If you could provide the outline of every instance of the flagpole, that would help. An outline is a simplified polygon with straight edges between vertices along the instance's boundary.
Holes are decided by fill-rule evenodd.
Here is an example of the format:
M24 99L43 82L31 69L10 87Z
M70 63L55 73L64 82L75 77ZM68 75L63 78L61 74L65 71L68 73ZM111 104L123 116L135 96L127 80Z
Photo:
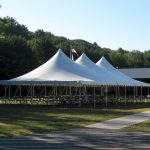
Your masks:
M70 59L72 59L72 45L70 45Z
M74 56L72 54L72 59L74 62Z

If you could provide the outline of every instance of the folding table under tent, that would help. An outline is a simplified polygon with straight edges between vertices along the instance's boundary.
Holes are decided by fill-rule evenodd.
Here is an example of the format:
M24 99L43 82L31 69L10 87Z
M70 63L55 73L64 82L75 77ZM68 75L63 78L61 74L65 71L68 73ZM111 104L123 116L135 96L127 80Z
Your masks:
M144 83L130 78L118 71L110 65L104 57L96 64L91 61L84 53L75 62L70 59L59 49L57 53L49 60L45 63L32 71L26 74L10 80L0 80L0 96L2 100L6 103L13 103L15 100L19 103L28 103L35 104L33 103L44 104L52 104L52 105L64 103L72 104L76 104L80 107L82 103L91 103L95 108L98 99L102 100L107 106L108 100L107 94L109 89L116 88L117 90L115 99L118 99L119 94L118 89L124 87L124 97L126 100L126 88L129 87L141 89L140 98L142 100L142 87L149 87L149 84ZM134 93L135 96L135 90Z

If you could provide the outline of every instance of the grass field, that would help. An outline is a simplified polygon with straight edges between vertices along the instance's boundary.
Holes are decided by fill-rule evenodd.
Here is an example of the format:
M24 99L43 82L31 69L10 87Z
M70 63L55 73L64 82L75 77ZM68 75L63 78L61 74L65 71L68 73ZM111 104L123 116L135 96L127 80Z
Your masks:
M146 121L145 121L142 123L128 127L123 129L123 131L131 131L129 132L134 131L143 132L150 133L150 119Z
M81 109L75 108L53 108L49 106L45 106L17 105L0 105L0 136L14 136L31 134L36 133L47 133L52 131L83 127L86 125L118 117L148 110L150 110L150 105L148 104L130 104L130 106L127 106L127 105L111 107L107 109L103 108L98 109L80 108ZM150 124L150 122L147 123Z

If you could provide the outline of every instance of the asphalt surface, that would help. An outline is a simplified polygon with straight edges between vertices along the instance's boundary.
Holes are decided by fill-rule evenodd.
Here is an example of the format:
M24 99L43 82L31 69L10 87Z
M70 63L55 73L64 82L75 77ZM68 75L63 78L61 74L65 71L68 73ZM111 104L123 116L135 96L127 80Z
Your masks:
M150 149L150 134L143 133L137 132L122 132L118 130L107 130L95 128L83 128L81 129L76 129L68 130L64 131L54 132L50 134L37 134L33 136L27 136L12 138L0 138L0 150L95 150L108 150L128 150L133 149L137 150Z
M146 112L131 115L106 121L104 122L91 125L84 128L53 132L49 134L35 134L31 136L21 136L13 138L0 138L0 150L131 150L143 150L145 149L150 150L150 134L146 133L138 132L123 132L118 129L120 129L124 127L138 123L146 120L150 118L150 111L146 111Z
M150 111L146 111L144 112L135 114L129 115L122 117L109 120L107 120L103 122L98 123L86 126L89 127L95 128L106 129L120 129L133 125L140 123L149 119L150 119Z

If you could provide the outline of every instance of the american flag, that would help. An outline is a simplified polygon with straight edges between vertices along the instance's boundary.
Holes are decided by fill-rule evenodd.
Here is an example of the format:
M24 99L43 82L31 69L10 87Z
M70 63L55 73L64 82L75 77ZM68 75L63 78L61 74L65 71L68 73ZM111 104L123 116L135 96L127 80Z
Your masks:
M79 55L75 49L73 47L71 51L72 51L72 54L76 54L79 58Z

